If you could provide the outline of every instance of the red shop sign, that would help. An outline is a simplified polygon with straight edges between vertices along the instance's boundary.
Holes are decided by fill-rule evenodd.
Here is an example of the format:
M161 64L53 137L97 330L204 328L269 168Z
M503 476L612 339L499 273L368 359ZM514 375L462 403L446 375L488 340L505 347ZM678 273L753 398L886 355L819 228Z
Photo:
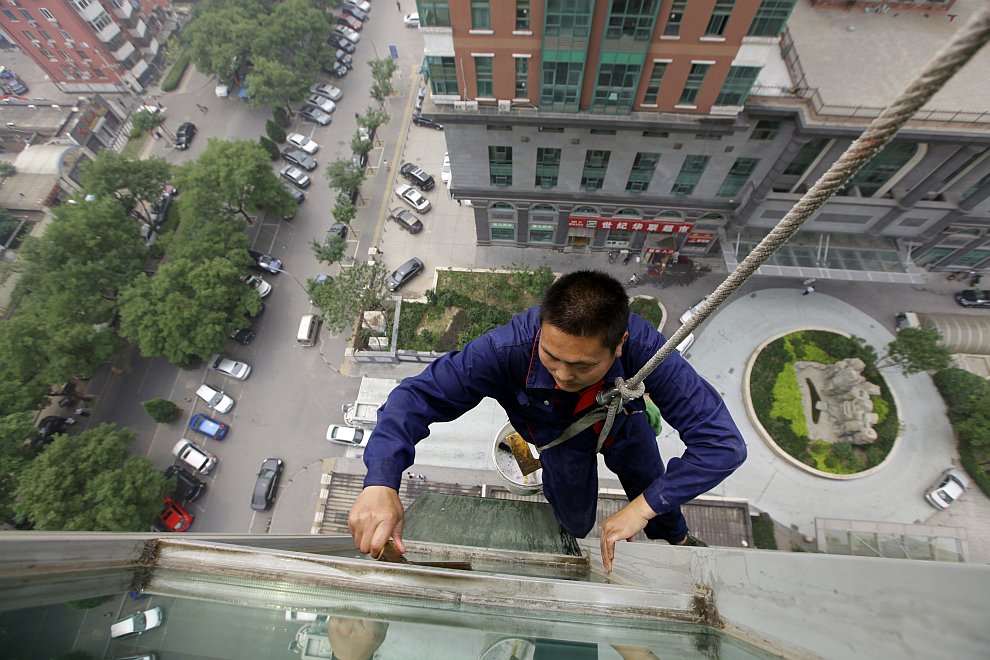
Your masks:
M655 220L627 220L612 218L580 217L570 216L568 220L568 227L577 227L608 230L643 231L655 233L688 233L694 225L690 223L680 223Z

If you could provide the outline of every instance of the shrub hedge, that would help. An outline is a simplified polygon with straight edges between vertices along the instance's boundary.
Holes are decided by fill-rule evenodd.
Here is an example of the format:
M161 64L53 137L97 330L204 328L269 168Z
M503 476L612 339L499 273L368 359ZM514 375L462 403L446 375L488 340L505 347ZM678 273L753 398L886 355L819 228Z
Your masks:
M962 466L986 495L990 496L990 476L984 466L990 465L990 382L983 378L961 369L951 368L937 372L934 377L935 384L948 408L948 416L956 434Z
M663 324L663 312L655 298L638 298L630 301L630 311L640 316L652 324L655 328L660 329Z
M187 51L183 51L178 57L166 76L163 79L160 88L162 91L167 92L174 90L179 84L183 76L191 61L191 54Z

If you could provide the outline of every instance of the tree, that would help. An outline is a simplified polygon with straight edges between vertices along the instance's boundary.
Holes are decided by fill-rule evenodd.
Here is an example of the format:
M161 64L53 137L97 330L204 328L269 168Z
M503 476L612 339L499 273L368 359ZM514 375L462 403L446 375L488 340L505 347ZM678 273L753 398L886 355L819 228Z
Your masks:
M318 261L324 262L330 264L338 262L343 258L346 248L346 241L339 237L335 236L322 243L315 240L310 241L311 246Z
M378 128L390 121L390 115L382 108L377 108L370 105L365 111L364 115L359 120L360 125L367 127L372 133L376 133Z
M272 161L278 160L281 154L277 144L267 137L263 136L259 136L259 143L269 155Z
M286 139L286 131L277 123L269 118L266 122L265 128L266 133L272 142L279 144L284 143Z
M349 225L356 216L357 209L347 195L338 195L332 213L335 221L344 224Z
M13 507L17 519L41 530L88 531L139 531L147 529L149 523L161 508L161 498L166 489L166 479L146 458L130 455L129 447L136 436L133 431L104 424L73 437L57 436L52 445L25 467L20 478Z
M361 311L380 309L386 292L384 281L387 272L384 266L375 262L361 262L347 268L343 268L337 277L318 284L315 280L308 280L308 290L312 299L321 310L327 329L332 333L338 333L352 325Z
M236 266L246 269L252 261L247 253L251 243L244 231L243 225L230 210L225 210L222 203L203 187L190 189L179 197L178 207L183 220L176 232L163 240L170 259L187 259L195 263L218 257L224 257Z
M0 182L4 181L3 180L12 176L16 173L16 168L14 164L6 161L0 161Z
M178 418L180 411L177 405L168 399L157 398L142 402L142 405L147 413L155 422L162 423L170 423Z
M121 333L137 344L144 356L162 356L178 366L189 366L203 360L222 347L235 330L246 325L246 318L260 309L260 296L240 281L244 269L222 256L200 262L194 262L184 258L171 259L158 270L154 277L140 276L131 287L123 292L120 303Z
M351 148L353 153L364 157L371 151L373 144L371 140L365 139L361 135L360 131L356 131L351 143Z
M288 128L291 124L291 117L284 107L279 106L273 108L273 121L280 127L284 129Z
M0 416L0 520L6 521L12 520L14 516L12 507L20 475L30 461L30 444L39 434L32 422L34 414L28 411Z
M275 60L261 58L255 60L253 69L247 74L246 81L250 98L250 104L254 106L274 106L281 105L291 112L290 103L298 102L305 98L308 92L308 84L307 79L302 77L284 64Z
M174 138L174 134L164 125L165 117L164 113L143 108L132 115L131 119L132 125L130 133L130 137L134 138L149 132L158 127L160 127Z
M370 95L383 107L386 99L394 93L394 89L391 83L391 79L397 68L397 65L394 59L388 57L369 61L372 70L372 74L374 81L370 90Z
M330 187L345 192L358 191L365 178L365 171L361 168L355 168L351 160L347 159L337 159L329 164L326 169L326 174L328 181Z
M143 203L144 217L149 217L148 207L159 198L165 185L171 176L171 168L163 158L151 158L147 160L134 160L126 158L111 149L104 149L99 152L95 160L84 162L80 168L81 182L86 192L98 196L114 196L121 200L127 210L134 209L138 203Z
M886 356L878 363L878 367L896 365L907 375L913 374L925 371L935 371L947 368L951 361L951 353L949 349L939 344L941 337L937 330L921 328L904 328L897 333L895 340L889 343L886 348Z
M182 36L188 46L188 50L199 72L215 75L223 83L232 83L241 65L249 60L252 46L257 43L262 27L262 18L267 10L262 3L242 0L212 0L194 5L194 15Z

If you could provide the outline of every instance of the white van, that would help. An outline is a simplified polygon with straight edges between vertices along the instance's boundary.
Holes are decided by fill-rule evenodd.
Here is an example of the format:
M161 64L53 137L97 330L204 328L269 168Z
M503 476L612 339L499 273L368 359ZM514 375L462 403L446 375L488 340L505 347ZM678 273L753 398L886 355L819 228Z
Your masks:
M182 463L188 466L194 470L206 475L213 471L218 461L217 457L202 449L190 441L183 438L174 447L172 451L173 455Z
M322 318L320 315L308 314L302 317L297 333L297 342L302 346L306 347L313 346L316 342L322 322Z

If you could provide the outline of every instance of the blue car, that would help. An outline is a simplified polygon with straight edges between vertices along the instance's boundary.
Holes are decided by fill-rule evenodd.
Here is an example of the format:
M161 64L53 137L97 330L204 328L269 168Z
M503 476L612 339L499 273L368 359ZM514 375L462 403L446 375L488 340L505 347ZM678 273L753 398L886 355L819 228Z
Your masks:
M228 425L217 421L203 414L197 414L192 417L189 424L189 428L195 431L218 441L222 440L230 429Z

